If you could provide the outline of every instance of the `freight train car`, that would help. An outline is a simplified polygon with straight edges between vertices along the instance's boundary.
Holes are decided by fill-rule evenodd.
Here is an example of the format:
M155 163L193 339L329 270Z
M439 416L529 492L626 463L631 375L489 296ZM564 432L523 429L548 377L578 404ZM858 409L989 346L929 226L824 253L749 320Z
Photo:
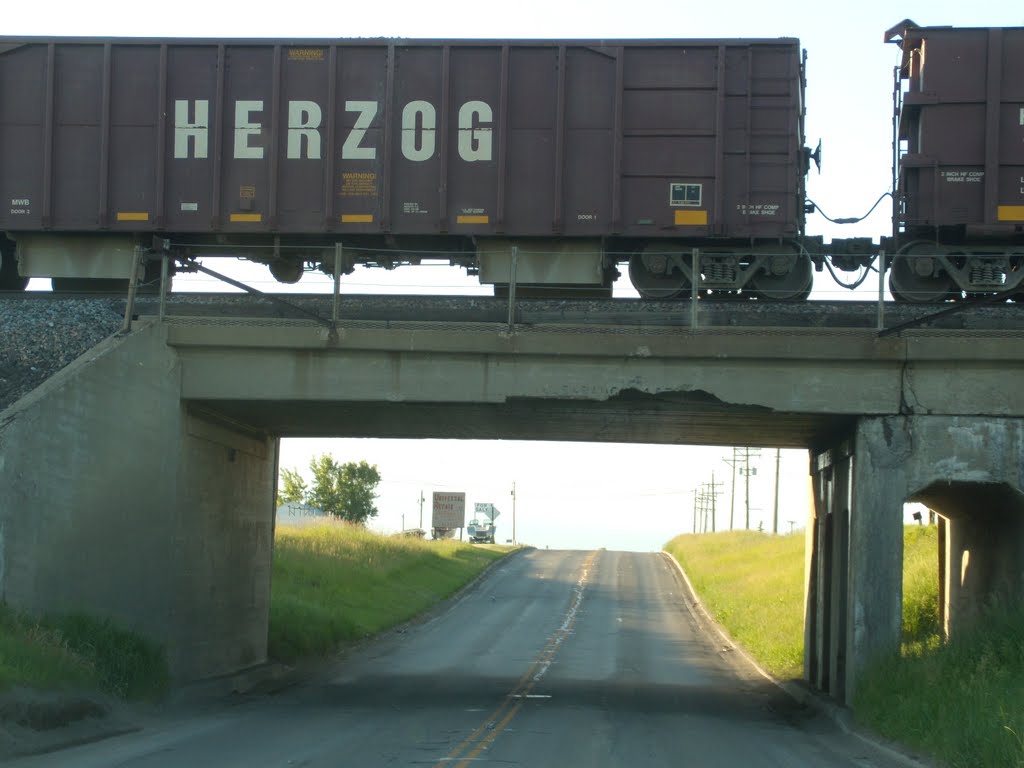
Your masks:
M614 41L196 40L0 38L0 228L16 245L21 275L69 279L126 277L136 246L162 248L181 260L205 254L237 254L268 264L275 278L294 283L310 267L332 272L338 253L345 271L360 263L391 267L434 259L464 266L500 289L513 272L518 285L607 292L622 263L642 297L687 296L693 279L692 248L701 247L702 289L781 299L806 297L811 285L812 261L803 245L806 167L803 126L803 59L796 39ZM13 243L3 243L3 280L13 285Z
M897 300L927 302L983 294L1024 292L1024 28L958 29L943 27L920 28L907 20L887 33L886 40L898 43L903 51L896 91L897 156L893 220L894 230L889 252L895 254L890 274L890 291Z

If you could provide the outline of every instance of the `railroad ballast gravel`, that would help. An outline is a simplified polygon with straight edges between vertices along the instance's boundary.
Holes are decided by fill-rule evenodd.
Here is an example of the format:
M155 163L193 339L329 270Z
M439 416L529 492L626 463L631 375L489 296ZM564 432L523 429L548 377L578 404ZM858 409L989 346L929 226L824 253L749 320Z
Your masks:
M120 329L123 322L124 299L101 298L32 300L0 297L0 412L7 408L85 352Z

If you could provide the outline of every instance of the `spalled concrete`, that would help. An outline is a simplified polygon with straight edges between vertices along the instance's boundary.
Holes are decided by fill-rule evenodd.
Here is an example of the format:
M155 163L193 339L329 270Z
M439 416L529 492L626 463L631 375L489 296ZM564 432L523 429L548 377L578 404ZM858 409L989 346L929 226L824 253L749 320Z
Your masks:
M266 660L276 442L263 434L220 423L188 408L180 399L181 370L176 352L166 345L165 329L155 324L101 344L4 412L0 429L0 597L10 605L35 615L79 611L107 616L165 646L172 674L181 681L242 669Z

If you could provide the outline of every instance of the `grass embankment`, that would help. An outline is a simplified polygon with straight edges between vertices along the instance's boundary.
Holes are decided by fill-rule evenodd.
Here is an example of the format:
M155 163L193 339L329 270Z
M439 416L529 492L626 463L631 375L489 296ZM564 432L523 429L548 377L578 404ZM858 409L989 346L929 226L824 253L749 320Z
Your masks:
M453 594L495 560L507 553L507 548L479 547L456 541L428 541L404 537L383 537L360 528L339 524L326 524L304 527L279 527L276 532L270 620L269 651L272 658L288 662L304 656L328 654L345 644L365 638L418 615L437 602Z
M412 618L459 589L509 549L473 546L455 541L429 541L381 536L356 527L326 524L301 528L278 527L275 544L269 641L271 657L289 662L303 656L327 654L347 642L361 639ZM32 621L0 604L0 691L15 686L47 691L74 690L101 690L123 698L149 700L158 698L167 690L169 681L165 660L160 650L136 635L107 622L80 615Z
M955 768L1024 768L1024 610L993 614L974 632L945 645L940 639L937 573L937 536L935 527L907 526L904 534L903 649L898 657L882 660L867 672L859 682L853 707L856 718L885 736L930 753ZM706 606L739 642L775 677L794 678L802 675L804 535L772 536L746 531L698 536L679 536L665 547L682 564Z
M856 692L854 710L859 720L884 735L936 755L954 768L1024 768L1024 609L989 611L978 628L947 643L941 642L936 577L936 528L909 527L906 531L902 654L897 658L884 659L867 671Z
M752 654L767 671L781 679L800 678L803 666L803 587L804 535L771 536L753 531L734 531L716 534L678 536L665 546L683 567L705 606L739 643Z
M4 605L0 605L0 690L17 686L45 690L101 690L116 696L136 700L157 699L167 690L169 679L165 660L160 650L135 634L119 629L111 623L82 615L70 615L36 622L22 617Z

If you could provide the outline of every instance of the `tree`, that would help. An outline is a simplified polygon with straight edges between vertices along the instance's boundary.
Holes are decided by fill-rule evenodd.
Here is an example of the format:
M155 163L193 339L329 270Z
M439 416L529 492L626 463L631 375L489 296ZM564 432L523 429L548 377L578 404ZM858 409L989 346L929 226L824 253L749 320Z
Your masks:
M307 484L300 474L295 470L284 468L281 472L280 484L278 492L279 504L295 502L304 503L308 492Z
M327 514L353 523L364 524L368 519L376 516L378 511L373 503L376 498L375 490L381 479L377 466L371 465L365 461L338 463L331 454L321 454L310 461L310 470L314 479L310 488L295 470L283 469L281 476L281 500L286 501L300 501L320 509Z

